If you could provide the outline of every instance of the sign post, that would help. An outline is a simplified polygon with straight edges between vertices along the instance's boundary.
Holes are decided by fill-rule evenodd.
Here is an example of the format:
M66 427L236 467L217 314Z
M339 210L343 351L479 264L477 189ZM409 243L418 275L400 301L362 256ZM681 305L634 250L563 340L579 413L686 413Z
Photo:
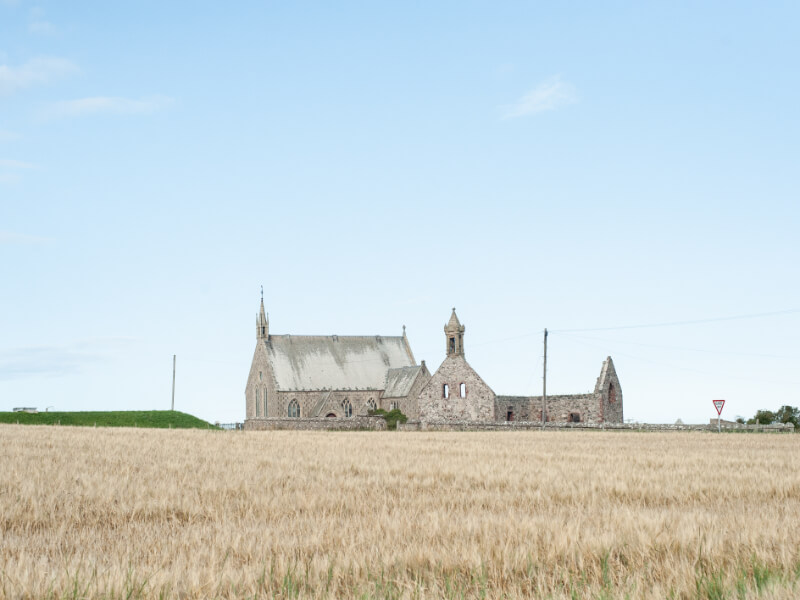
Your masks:
M718 432L721 433L721 425L720 421L721 413L725 403L724 399L719 400L713 400L714 406L718 414Z

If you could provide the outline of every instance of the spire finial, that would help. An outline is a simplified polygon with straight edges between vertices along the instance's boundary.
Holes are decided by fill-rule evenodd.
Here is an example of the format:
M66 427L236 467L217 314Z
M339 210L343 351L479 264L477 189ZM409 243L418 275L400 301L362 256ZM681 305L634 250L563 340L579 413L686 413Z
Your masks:
M404 325L402 327L404 337L406 334L406 326Z
M261 284L261 300L263 303L264 295L263 284L262 286Z

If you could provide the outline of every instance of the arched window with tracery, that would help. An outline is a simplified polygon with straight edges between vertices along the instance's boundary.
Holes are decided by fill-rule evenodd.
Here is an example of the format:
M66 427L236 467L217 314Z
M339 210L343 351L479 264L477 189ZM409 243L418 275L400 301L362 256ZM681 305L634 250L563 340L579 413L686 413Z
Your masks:
M377 406L375 401L373 398L369 398L367 404L368 410L373 411L377 410Z
M288 416L291 418L300 418L300 406L296 399L292 399L288 406Z
M341 402L341 406L345 417L352 417L353 412L352 409L352 403L346 398Z

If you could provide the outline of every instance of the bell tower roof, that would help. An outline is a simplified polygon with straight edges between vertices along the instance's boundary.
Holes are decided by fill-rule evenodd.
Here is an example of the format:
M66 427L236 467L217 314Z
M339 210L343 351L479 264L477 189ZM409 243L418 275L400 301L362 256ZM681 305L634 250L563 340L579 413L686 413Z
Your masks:
M447 356L464 355L464 350L463 339L465 330L465 326L461 324L456 314L456 309L452 308L452 313L448 322L444 327L444 331L446 335L446 342Z
M462 331L463 333L463 328L457 316L455 306L452 310L452 313L448 322L445 327L445 332L457 332Z

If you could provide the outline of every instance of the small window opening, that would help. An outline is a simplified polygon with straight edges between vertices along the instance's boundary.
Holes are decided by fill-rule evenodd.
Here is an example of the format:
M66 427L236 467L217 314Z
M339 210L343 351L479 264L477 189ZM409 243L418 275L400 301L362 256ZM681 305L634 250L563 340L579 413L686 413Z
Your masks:
M397 410L398 408L398 403L397 401L393 401L390 405L390 410Z
M262 381L263 379L263 375L262 377L263 373L261 372L259 372L259 381Z
M299 404L295 398L288 404L288 416L291 418L300 418L300 408Z
M513 409L509 408L507 412L507 417L506 421L510 422L513 421L514 421L514 414Z
M447 399L448 397L449 399L449 386L448 384L444 384L443 387L443 398Z
M454 353L455 351L455 339L454 337L450 337L449 340L449 351L450 353Z
M575 412L570 412L568 418L568 422L573 423L579 423L581 422L581 418L579 413Z
M465 383L461 383L459 387L459 394L461 398L465 398L466 396L466 387Z
M256 417L257 417L261 416L260 411L260 403L259 392L257 388L255 391L255 405Z
M336 414L331 412L326 415L326 418L336 418Z
M616 394L615 389L612 382L609 385L609 403L614 403L616 399Z
M344 414L345 417L352 417L352 405L349 400L350 399L345 398L342 402L341 404Z

